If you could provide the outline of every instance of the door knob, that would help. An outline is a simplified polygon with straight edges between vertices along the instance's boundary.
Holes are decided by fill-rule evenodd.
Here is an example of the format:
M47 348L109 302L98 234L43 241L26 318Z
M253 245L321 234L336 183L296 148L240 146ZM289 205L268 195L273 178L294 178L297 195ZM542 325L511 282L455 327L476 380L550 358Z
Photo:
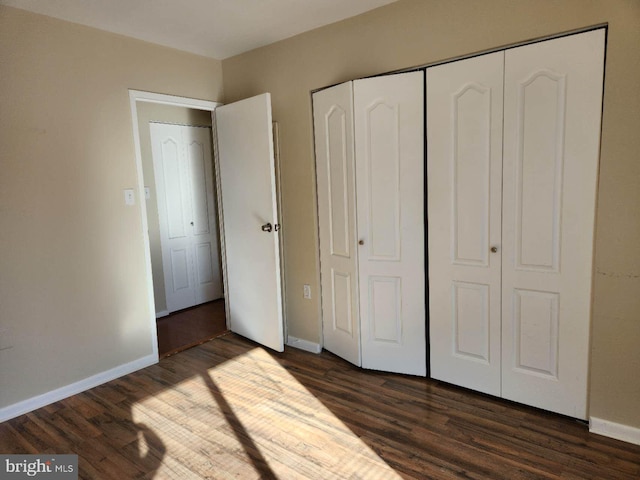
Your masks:
M191 224L189 225L194 226L194 222L193 221L189 223Z
M362 246L365 243L363 239L360 239L358 242L358 244Z
M491 250L492 253L496 253L498 251L498 247L496 246L492 246L490 250Z
M262 231L267 232L271 232L273 229L273 227L271 223L268 223L261 226Z

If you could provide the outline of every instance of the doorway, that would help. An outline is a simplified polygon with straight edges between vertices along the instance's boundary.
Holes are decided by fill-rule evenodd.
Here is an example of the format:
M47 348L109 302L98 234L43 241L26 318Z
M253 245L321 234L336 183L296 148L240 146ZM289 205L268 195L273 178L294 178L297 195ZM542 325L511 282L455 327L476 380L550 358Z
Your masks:
M284 351L285 323L282 290L282 278L283 266L281 258L280 228L282 224L278 208L277 168L276 163L270 93L265 93L223 106L213 102L133 90L129 90L136 159L138 198L145 199L145 190L138 109L139 104L151 103L184 107L216 114L212 119L216 185L218 206L223 288L225 299L226 328L279 352ZM156 311L149 237L149 225L146 208L139 208L145 253L146 279L153 354L158 355L158 344L155 315ZM254 227L246 231L236 227L247 225Z
M147 265L152 295L149 299L155 336L154 351L163 358L228 332L224 299L222 295L222 288L218 289L219 294L196 299L190 303L175 304L168 300L166 257L163 261L163 243L161 239L161 223L159 213L171 198L167 198L157 187L158 179L154 165L154 149L150 125L157 124L181 126L187 129L212 131L212 113L217 103L142 92L130 91L131 106L138 163L140 183L138 197L145 200L143 228L146 232ZM220 245L217 223L217 210L214 199L209 206L213 239L211 257L221 278L222 272ZM215 184L214 172L207 168L207 183ZM211 133L207 133L208 141L211 148ZM207 160L213 169L212 158Z

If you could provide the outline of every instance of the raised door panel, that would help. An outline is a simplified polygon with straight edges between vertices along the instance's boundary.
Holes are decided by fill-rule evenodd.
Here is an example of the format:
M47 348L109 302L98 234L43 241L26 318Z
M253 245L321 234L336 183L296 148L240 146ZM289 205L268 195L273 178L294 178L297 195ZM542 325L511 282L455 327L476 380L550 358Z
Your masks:
M190 262L191 260L188 248L170 248L169 252L170 258L170 268L166 269L170 272L171 278L170 287L173 294L178 294L183 291L192 289L193 285L190 277L191 271Z
M513 368L517 370L544 376L557 380L558 366L558 359L559 295L555 293L515 289L513 299L513 338L514 342L513 349L514 360Z
M323 327L323 347L356 365L361 366L360 339L360 324L358 312L358 291L355 184L353 130L353 104L352 81L314 93L313 97L316 168L321 277L321 296Z
M361 230L365 229L369 244L367 251L368 260L391 261L398 261L400 257L401 230L400 225L400 169L399 118L398 105L387 103L381 98L366 109L362 116L366 131L365 135L364 158L358 157L358 161L367 163L366 168L359 170L366 172L367 177L359 180L365 184L368 206Z
M491 112L492 88L476 82L469 82L451 97L452 116L451 122L452 146L452 209L453 213L452 226L452 251L454 264L486 267L489 263L489 232L490 194L489 190L491 169Z
M212 256L212 246L210 242L204 242L195 244L196 274L196 283L200 286L204 286L212 283L215 279L214 270L215 265Z
M490 348L490 333L489 286L485 284L478 284L456 281L452 284L452 294L453 352L455 356L484 363L488 365L490 360L489 352Z
M329 203L328 214L328 224L330 235L330 254L350 258L352 249L351 244L353 237L350 228L353 222L350 216L348 196L353 194L350 184L352 177L352 168L349 164L353 157L348 153L352 148L352 141L349 134L351 115L338 105L332 104L324 119L324 129L320 128L320 133L326 134L321 140L326 142L323 161L323 166L328 176L327 191L323 193Z
M353 279L351 274L337 271L332 269L331 273L332 277L331 290L326 294L330 296L331 305L330 306L331 310L326 313L330 322L327 326L329 331L335 334L339 332L354 340L357 320L352 314L353 298L353 291L352 289ZM330 344L328 350L333 351Z
M362 243L358 248L359 298L362 339L362 366L366 368L425 376L426 368L424 228L424 120L423 101L424 75L422 71L354 81L354 90L357 211L358 236Z
M185 163L180 128L176 127L173 133L165 137L161 142L159 164L162 172L161 179L164 190L164 197L158 200L163 203L169 239L185 238L189 235L187 218L185 218L190 206L188 202L188 167Z
M203 143L192 140L188 145L188 149L192 187L192 196L193 210L192 214L193 230L194 235L205 235L210 233L210 216L208 201L208 188L211 188L212 180L207 177L211 170L206 168L206 162L211 162L211 158L210 149L206 149Z
M500 395L500 344L501 246L502 134L503 52L498 52L427 69L427 153L430 357L431 377L494 395Z
M566 76L542 69L534 72L531 77L518 85L517 96L518 107L517 114L516 177L515 181L516 205L516 268L523 270L535 270L558 271L560 248L560 211L561 207L564 146L564 122L566 103Z
M506 398L575 417L586 419L591 293L595 207L603 85L604 29L507 50L505 60L504 131L503 275L502 394Z
M370 276L367 296L370 302L368 306L370 337L372 341L402 346L402 283L400 277L394 277L386 276L382 277Z

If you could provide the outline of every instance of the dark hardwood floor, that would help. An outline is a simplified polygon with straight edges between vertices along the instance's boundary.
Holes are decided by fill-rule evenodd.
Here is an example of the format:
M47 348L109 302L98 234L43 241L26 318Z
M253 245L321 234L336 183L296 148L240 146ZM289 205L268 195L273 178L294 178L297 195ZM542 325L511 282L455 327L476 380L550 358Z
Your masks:
M0 453L78 453L80 478L111 479L147 478L324 479L452 479L638 479L640 475L640 447L588 433L587 426L575 420L478 394L427 379L361 370L326 352L316 355L289 348L282 354L268 351L232 333L159 361L160 363L20 417L0 424Z
M228 332L226 325L224 298L173 313L157 320L158 349L160 358L166 357L207 341Z

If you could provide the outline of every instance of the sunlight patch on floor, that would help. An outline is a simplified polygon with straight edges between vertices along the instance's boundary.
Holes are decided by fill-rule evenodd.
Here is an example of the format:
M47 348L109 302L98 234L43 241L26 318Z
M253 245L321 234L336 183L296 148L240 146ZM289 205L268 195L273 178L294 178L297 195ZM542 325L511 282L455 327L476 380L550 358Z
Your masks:
M184 478L184 469L217 478L336 478L396 479L401 477L339 419L263 349L255 348L215 367L201 372L173 387L134 405L132 414L135 421L154 431L167 452L158 471L158 478ZM171 421L170 425L155 410L161 410Z

